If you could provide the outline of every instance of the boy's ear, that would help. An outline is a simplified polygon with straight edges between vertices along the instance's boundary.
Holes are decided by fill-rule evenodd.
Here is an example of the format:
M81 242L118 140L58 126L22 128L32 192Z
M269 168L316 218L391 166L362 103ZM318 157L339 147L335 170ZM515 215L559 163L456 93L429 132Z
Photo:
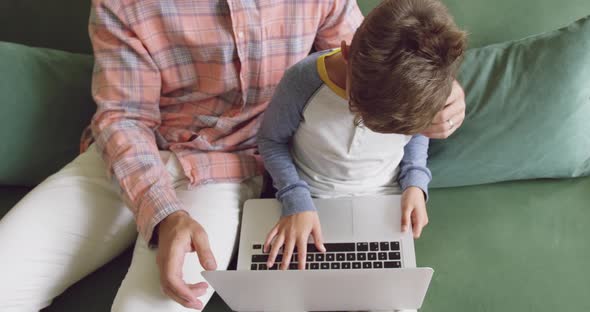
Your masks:
M344 60L345 63L348 64L349 56L349 51L350 47L345 43L347 42L343 40L342 42L341 40L341 50L342 56Z

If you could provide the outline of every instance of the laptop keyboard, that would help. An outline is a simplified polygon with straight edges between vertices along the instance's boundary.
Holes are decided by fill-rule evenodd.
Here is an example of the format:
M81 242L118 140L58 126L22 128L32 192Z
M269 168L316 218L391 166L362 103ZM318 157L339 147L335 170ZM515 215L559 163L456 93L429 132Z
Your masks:
M306 269L311 270L329 270L352 269L378 269L401 268L400 242L396 241L390 242L368 242L346 243L325 243L326 253L320 253L317 249L314 244L308 244L307 248L306 265ZM268 268L266 264L268 260L269 254L262 251L262 244L255 244L252 246L253 252L251 263L251 270L277 270L282 260L282 254L277 255L275 263L272 267ZM298 269L297 254L295 249L289 269L294 270Z

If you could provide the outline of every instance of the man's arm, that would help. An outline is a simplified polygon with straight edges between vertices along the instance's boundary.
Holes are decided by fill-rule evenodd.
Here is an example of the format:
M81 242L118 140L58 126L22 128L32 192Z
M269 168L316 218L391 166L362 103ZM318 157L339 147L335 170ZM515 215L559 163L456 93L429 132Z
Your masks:
M93 135L109 170L117 179L129 206L134 213L140 234L148 243L152 240L154 229L159 224L158 264L162 289L166 295L188 308L203 309L203 303L197 298L204 294L208 286L204 283L190 286L182 280L182 268L186 252L196 251L202 266L209 271L216 268L215 260L209 246L207 235L203 228L184 211L172 185L172 180L161 159L155 141L154 130L160 123L159 103L161 88L161 79L159 71L142 43L125 21L120 1L93 0L89 31L95 54L95 66L92 87L93 96L98 107L92 122Z
M318 29L315 42L315 48L319 51L339 47L342 40L345 40L349 45L356 30L362 22L363 16L357 4L357 1L341 0L335 0L331 2L331 7L322 24Z
M92 87L93 98L97 104L97 111L92 121L92 129L96 144L104 159L108 169L117 179L121 187L131 209L135 214L139 232L146 241L150 241L154 227L169 214L182 209L182 205L176 197L169 174L160 158L153 131L160 123L159 107L161 80L159 71L141 42L127 26L118 2L94 1L89 26L89 31L95 54L95 66Z
M428 149L429 139L422 135L414 135L409 142L404 148L404 155L400 164L400 170L398 180L402 191L404 191L409 187L414 186L420 188L423 192L426 199L428 198L428 185L432 178L431 172L427 167Z

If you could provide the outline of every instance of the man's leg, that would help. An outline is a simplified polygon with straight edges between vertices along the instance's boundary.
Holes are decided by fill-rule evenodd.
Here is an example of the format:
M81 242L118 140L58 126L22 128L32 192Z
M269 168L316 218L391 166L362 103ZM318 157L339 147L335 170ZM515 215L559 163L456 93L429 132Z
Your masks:
M0 311L37 311L49 305L52 299L61 293L68 287L119 254L133 242L137 236L133 215L121 200L118 187L107 177L104 163L95 149L91 147L88 151L77 158L71 163L39 185L17 204L0 222Z
M201 186L188 190L186 179L177 185L177 195L193 218L203 226L209 237L211 249L215 256L219 269L226 269L230 261L232 254L237 247L238 230L242 205L247 199L259 197L262 179L258 176L243 183L231 183L209 184ZM141 311L195 311L185 308L168 297L161 290L158 267L156 261L156 250L149 249L142 238L138 238L136 243L131 266L120 288L113 304L112 311L120 312ZM195 253L189 253L185 258L183 270L184 281L191 284L204 281L201 275L202 268ZM213 289L209 288L207 294L200 298L205 305L213 293Z

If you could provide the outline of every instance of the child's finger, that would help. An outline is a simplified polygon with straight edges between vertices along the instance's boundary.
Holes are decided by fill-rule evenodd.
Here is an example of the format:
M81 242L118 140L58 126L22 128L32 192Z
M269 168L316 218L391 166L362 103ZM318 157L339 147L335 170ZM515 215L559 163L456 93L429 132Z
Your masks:
M283 255L282 264L280 270L284 270L288 269L291 259L295 245L295 238L291 236L292 237L287 237L283 251Z
M269 246L270 246L273 239L277 234L278 232L278 225L276 225L268 234L266 238L265 242L263 246L263 252L268 253Z
M307 247L307 239L308 239L307 235L300 237L297 242L298 263L298 269L300 270L304 270L305 268L306 261Z
M267 264L268 269L269 268L273 266L278 253L284 242L284 236L283 234L279 234L275 239L272 245Z
M420 237L422 231L423 225L421 222L417 222L414 226L413 224L413 230L414 238L416 239Z
M424 215L422 215L418 213L413 213L412 222L413 230L413 234L415 239L419 238L423 229L426 224L426 223Z
M411 221L411 213L412 209L408 208L404 209L402 209L402 232L406 232Z
M324 252L326 251L324 244L323 237L322 228L321 230L321 225L317 224L319 225L313 227L311 233L313 237L315 246L319 251Z

